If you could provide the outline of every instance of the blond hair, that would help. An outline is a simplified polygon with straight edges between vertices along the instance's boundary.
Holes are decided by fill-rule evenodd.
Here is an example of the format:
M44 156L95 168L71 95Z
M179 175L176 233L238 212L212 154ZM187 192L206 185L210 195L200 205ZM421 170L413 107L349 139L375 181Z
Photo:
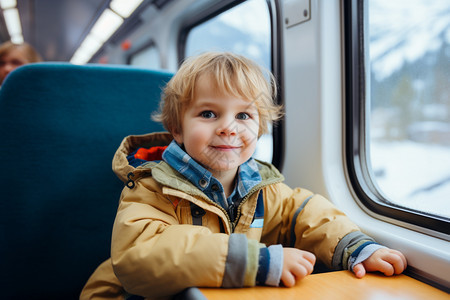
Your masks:
M225 93L233 96L237 96L255 104L259 114L259 130L258 137L268 132L268 123L279 119L282 115L282 107L274 103L277 93L276 82L272 74L268 71L264 72L264 70L251 60L236 54L225 52L207 52L196 56L187 58L183 63L173 78L169 81L164 90L159 113L152 116L154 120L162 122L165 128L172 133L182 133L181 125L184 111L194 98L195 86L200 75L209 75L212 81L218 89ZM268 78L263 75L266 73Z
M21 49L25 55L29 63L41 62L42 60L41 56L39 54L30 44L26 43L16 44L9 41L6 42L0 45L0 58L4 56L17 49Z

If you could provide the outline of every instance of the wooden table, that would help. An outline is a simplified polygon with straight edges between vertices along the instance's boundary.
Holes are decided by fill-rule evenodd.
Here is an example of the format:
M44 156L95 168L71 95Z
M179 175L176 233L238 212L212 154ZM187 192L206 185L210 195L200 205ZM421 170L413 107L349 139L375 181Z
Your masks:
M416 299L425 300L450 300L450 295L445 292L428 285L403 274L391 277L387 277L381 274L371 273L360 279L356 278L350 271L338 271L311 275L300 281L293 288L277 287L259 287L236 289L224 289L200 288L200 290L207 299L217 300L222 299L243 300L252 299L262 300L271 299L320 299L328 300L351 299L389 300L389 299L412 300Z

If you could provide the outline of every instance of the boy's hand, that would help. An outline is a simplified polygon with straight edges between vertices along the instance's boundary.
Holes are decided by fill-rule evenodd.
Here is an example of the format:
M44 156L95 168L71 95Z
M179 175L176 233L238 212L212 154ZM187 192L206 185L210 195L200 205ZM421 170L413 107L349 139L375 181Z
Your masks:
M296 281L301 279L312 273L316 258L315 259L315 255L309 252L301 250L294 248L283 248L283 268L281 276L281 280L283 284L287 287L291 287L295 285Z
M376 251L367 259L361 263L354 266L353 271L358 278L362 278L367 272L372 272L379 271L383 273L387 276L391 276L395 274L400 274L406 269L407 263L406 259L402 253L398 251L386 248L381 248Z

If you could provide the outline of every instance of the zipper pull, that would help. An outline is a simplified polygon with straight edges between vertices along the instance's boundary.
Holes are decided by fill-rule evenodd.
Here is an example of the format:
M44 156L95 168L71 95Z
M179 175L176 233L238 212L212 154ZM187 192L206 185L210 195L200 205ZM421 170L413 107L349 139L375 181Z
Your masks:
M228 208L228 211L227 211L230 218L232 225L234 222L236 217L235 212L235 207L234 203L231 203Z

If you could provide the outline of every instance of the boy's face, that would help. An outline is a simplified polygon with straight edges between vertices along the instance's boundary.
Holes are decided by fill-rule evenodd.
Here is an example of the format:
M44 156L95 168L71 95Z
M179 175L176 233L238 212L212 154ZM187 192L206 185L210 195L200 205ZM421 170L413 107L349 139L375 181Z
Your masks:
M17 68L18 67L23 65L29 63L28 59L25 53L22 49L18 48L16 48L7 53L1 57L0 58L0 84L2 84L4 80L10 72Z
M214 85L207 75L202 75L197 81L194 93L195 97L185 110L182 122L182 132L173 134L175 139L179 144L183 144L187 153L206 168L216 177L224 172L237 172L237 168L252 156L256 148L259 126L259 117L257 108L253 102L222 93Z

